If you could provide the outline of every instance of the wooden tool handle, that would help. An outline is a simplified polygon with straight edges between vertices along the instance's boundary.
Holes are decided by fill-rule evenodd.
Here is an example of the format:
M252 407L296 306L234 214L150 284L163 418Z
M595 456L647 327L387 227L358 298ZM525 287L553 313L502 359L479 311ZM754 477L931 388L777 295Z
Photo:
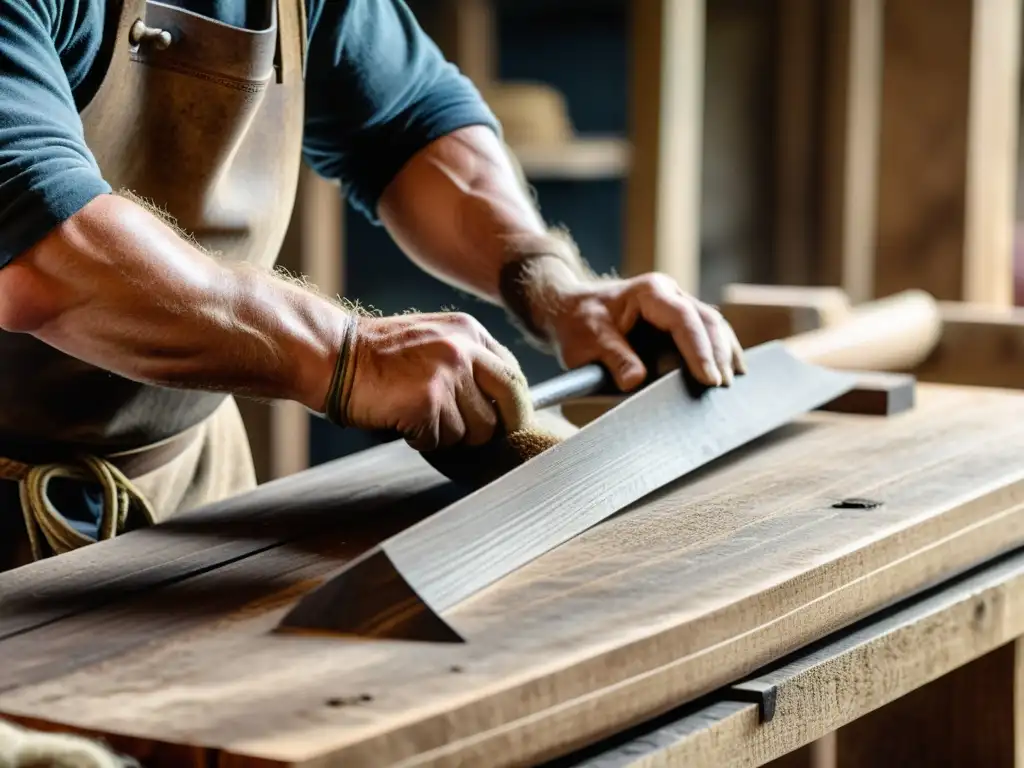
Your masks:
M792 354L808 362L837 369L856 370L909 370L922 362L933 350L941 335L942 322L937 302L927 293L917 290L910 290L857 306L846 319L835 325L796 335L782 341Z

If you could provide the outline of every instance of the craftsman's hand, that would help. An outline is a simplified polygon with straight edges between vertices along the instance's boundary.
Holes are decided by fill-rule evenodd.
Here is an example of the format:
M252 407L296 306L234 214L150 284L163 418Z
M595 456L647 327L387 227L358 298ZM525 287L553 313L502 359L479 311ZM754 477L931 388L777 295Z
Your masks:
M519 429L533 416L526 381L517 360L472 317L461 312L357 318L349 349L348 380L341 399L343 422L360 428L398 431L417 450L426 451L462 443L476 446L490 440L499 422L509 432Z
M734 375L745 373L742 349L733 330L717 309L684 292L674 280L663 274L651 273L628 279L576 278L554 258L544 257L546 274L539 277L546 281L541 289L532 291L531 315L535 324L547 335L564 365L571 369L592 362L600 362L611 372L620 389L627 391L639 386L647 376L647 369L626 340L626 335L641 318L656 328L670 334L686 365L696 379L709 386L731 385Z

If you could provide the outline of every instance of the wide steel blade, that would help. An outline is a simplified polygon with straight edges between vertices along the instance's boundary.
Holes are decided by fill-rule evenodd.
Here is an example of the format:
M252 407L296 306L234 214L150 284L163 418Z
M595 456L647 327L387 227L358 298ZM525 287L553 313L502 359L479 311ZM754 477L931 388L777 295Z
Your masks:
M622 402L564 441L491 483L380 544L300 600L279 624L280 629L436 640L462 639L440 616L443 611L665 485L851 390L857 377L801 362L776 341L745 352L748 373L726 388L696 388L682 370L671 372Z

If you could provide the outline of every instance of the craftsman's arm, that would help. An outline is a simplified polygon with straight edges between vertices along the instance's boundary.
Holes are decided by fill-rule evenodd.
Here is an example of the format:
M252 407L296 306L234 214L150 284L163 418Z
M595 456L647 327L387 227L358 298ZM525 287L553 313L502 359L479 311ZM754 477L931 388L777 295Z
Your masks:
M246 393L257 397L294 399L314 410L322 409L348 316L342 308L300 286L258 269L209 257L138 203L114 194L99 195L0 271L0 329L27 333L75 357L132 379L158 385Z
M98 367L144 383L295 400L349 426L398 431L417 447L487 440L499 417L513 428L529 417L521 372L515 359L470 318L459 314L369 317L351 313L302 285L269 272L211 257L138 201L112 192L85 143L76 98L88 98L86 73L100 45L105 15L102 3L62 3L58 0L6 0L0 19L0 330L26 334ZM339 30L360 19L339 17L340 9L360 4L310 1L311 20L330 18Z
M342 423L364 428L396 430L421 450L462 442L483 443L491 437L500 412L503 422L517 428L530 416L524 381L514 358L469 317L457 314L359 318L297 283L256 268L209 257L140 204L117 195L99 195L0 271L0 329L28 334L72 356L134 380L157 385L295 400ZM346 371L334 388L334 371Z
M695 376L709 385L730 383L734 370L743 372L741 350L730 327L716 310L683 293L666 275L643 275L627 280L603 279L588 273L569 238L548 231L498 137L500 125L473 85L440 53L402 0L350 0L344 3L323 3L315 13L307 64L305 158L323 176L341 181L353 206L373 220L379 220L414 261L437 277L505 307L531 336L547 344L569 368L600 360L624 390L641 384L647 372L625 338L640 318L670 334Z
M437 139L412 158L384 191L378 210L381 221L404 251L426 271L491 303L504 304L500 279L502 267L524 254L569 253L568 242L549 231L531 199L526 194L517 169L495 132L484 126L470 126ZM553 273L559 266L555 258L548 267Z
M621 389L630 389L642 382L647 370L625 340L630 329L641 319L670 335L693 374L707 385L729 384L734 372L744 372L741 349L730 326L716 310L682 291L672 278L653 273L625 280L600 278L588 271L568 236L547 228L529 196L518 169L495 132L484 126L472 126L451 132L424 147L395 176L381 198L378 214L392 235L410 257L428 271L487 300L505 306L531 334L550 344L566 365L574 367L599 360L611 371Z

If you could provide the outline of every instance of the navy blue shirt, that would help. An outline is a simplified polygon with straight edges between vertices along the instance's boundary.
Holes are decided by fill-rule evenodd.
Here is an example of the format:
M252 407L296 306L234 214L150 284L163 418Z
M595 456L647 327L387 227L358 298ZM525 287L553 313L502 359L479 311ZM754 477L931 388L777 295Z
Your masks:
M376 205L385 187L412 155L434 139L468 125L488 125L498 131L496 120L470 81L445 59L402 0L306 0L308 31L304 157L319 174L341 182L352 205L376 223ZM100 85L104 67L93 65L111 27L104 24L109 0L0 0L0 268L42 238L47 232L99 194L111 192L84 141L79 112ZM235 26L248 26L249 18L263 20L266 0L169 0L172 4Z

